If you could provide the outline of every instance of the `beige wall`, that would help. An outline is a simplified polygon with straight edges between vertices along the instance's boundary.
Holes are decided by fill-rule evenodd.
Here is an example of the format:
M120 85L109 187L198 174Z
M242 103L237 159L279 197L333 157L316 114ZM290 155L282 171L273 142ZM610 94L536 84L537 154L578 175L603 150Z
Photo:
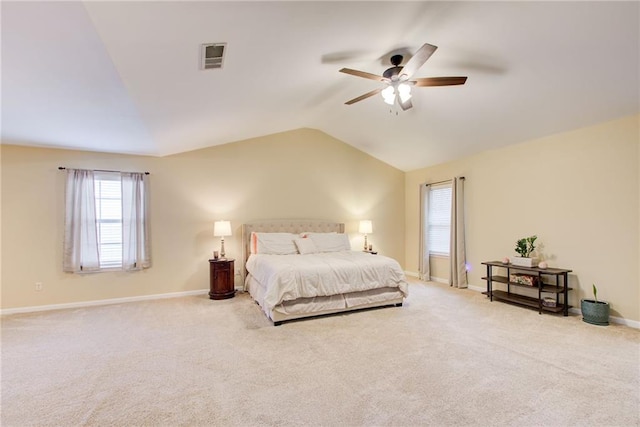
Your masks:
M1 146L2 224L2 309L207 289L208 285L208 262L213 250L219 248L219 239L213 237L213 222L218 219L231 220L234 235L224 240L228 257L241 258L240 227L244 221L275 218L331 219L345 222L355 250L362 244L362 237L357 233L358 219L373 219L374 231L368 238L377 250L404 263L404 173L377 160L319 131L308 129L297 130L161 158L22 147L7 145ZM82 275L63 273L61 269L64 208L64 172L58 171L57 166L82 168L151 171L151 218L153 267L143 272L110 272ZM35 282L42 282L44 290L36 293Z
M572 269L570 304L579 308L579 298L591 297L591 283L598 285L600 298L611 302L612 315L635 321L640 321L639 248L639 126L640 116L633 116L606 123L486 152L453 162L406 173L406 235L405 266L408 271L418 271L419 187L421 183L439 181L457 175L465 175L466 207L467 257L471 267L469 277L471 286L486 287L481 277L485 271L480 263L513 255L516 239L537 233L541 253L551 266Z
M226 240L227 255L240 258L240 225L245 221L270 218L313 218L345 221L355 249L363 242L357 231L358 219L369 218L374 221L374 233L368 237L378 251L398 259L410 273L418 271L419 184L465 175L467 214L467 251L472 270L469 275L471 286L485 287L481 262L512 255L517 238L536 233L539 237L540 249L551 265L573 269L571 304L578 307L580 297L590 296L591 283L597 283L600 297L611 302L613 315L640 321L640 238L639 115L482 153L458 161L407 173L401 172L321 132L303 129L161 158L1 145L1 305L3 309L205 289L208 285L208 259L220 241L212 236L212 223L217 219L231 219L234 235ZM151 171L153 268L137 273L112 272L87 275L64 274L61 270L64 202L64 173L57 170L58 165L83 168ZM45 284L42 292L34 291L37 280Z
M434 255L430 256L429 268L431 280L437 281L439 282L448 283L450 275L450 271L449 256Z

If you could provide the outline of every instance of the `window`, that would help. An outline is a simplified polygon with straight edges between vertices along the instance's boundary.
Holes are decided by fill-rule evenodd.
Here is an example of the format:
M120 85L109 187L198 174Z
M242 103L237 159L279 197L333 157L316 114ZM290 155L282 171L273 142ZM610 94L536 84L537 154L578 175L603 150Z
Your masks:
M120 174L100 173L96 173L94 178L96 210L96 218L99 258L99 262L100 268L118 268L122 267L123 242L122 221L122 187Z
M429 252L438 255L449 255L450 247L450 232L451 210L451 196L452 192L451 185L446 185L433 186L429 191L428 210L428 238Z
M138 270L151 267L150 240L150 226L148 218L148 187L146 174L137 172L109 172L74 169L67 169L67 176L65 210L65 232L63 256L63 272L84 273L113 269L121 269L127 271Z

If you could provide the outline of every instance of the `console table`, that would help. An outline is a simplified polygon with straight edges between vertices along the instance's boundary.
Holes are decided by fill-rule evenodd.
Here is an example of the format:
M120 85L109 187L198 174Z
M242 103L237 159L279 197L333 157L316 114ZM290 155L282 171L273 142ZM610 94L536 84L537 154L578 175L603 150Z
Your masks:
M562 312L564 316L568 316L569 307L568 300L568 293L571 289L568 285L568 274L573 270L556 268L523 267L497 261L481 262L487 268L487 276L481 278L487 281L487 289L485 293L493 302L493 299L530 308L537 308L539 313L545 312L558 313ZM537 277L537 283L533 286L515 282L511 280L513 273L519 273ZM548 306L543 304L544 294L555 295L555 306ZM537 291L537 298L517 293L517 290L525 288ZM495 268L506 269L506 276L493 273ZM500 284L507 290L495 289L495 284Z

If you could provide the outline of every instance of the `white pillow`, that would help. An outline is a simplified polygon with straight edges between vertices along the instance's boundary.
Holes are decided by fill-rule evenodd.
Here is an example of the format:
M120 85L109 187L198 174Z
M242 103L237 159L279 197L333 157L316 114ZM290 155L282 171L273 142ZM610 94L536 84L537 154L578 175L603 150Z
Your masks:
M302 254L310 254L317 253L318 249L314 242L311 238L298 238L294 240L294 241L299 253Z
M351 250L349 239L347 234L337 233L307 233L308 239L312 240L317 248L318 252L330 252L347 251Z
M324 232L326 233L320 232L301 232L300 235L300 237L305 238L310 236L311 235L318 234L322 235L327 234L337 234L337 232Z
M253 232L252 231L250 249L252 254L275 254L280 255L297 254L298 252L293 240L299 237L295 234L289 233L275 233Z

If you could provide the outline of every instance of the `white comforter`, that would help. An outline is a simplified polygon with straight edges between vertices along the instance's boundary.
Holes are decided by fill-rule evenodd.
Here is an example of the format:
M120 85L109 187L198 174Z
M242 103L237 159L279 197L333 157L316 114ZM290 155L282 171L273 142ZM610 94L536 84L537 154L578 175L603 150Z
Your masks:
M404 273L397 261L388 257L353 251L323 253L300 255L277 255L251 254L246 265L247 271L265 287L264 304L271 309L284 301L291 301L300 298L335 295L386 287L398 288L404 296L408 296L408 287Z

